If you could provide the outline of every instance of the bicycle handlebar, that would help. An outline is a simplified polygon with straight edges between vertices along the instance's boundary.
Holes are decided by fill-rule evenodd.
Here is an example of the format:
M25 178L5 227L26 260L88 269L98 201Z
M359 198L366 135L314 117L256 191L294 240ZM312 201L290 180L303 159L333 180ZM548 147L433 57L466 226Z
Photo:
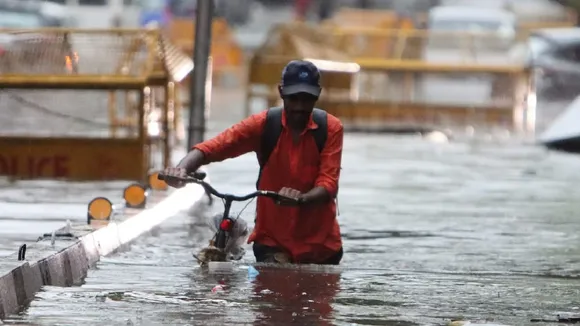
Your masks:
M158 174L158 179L164 181L171 179L188 183L195 183L201 185L206 191L215 196L219 198L234 201L245 201L258 196L268 197L277 200L281 200L292 201L300 205L301 200L299 199L283 196L273 191L259 190L249 194L242 196L238 196L230 194L224 194L219 192L209 184L202 180L208 175L204 172L194 172L191 176L185 177L181 177L171 176L163 174Z

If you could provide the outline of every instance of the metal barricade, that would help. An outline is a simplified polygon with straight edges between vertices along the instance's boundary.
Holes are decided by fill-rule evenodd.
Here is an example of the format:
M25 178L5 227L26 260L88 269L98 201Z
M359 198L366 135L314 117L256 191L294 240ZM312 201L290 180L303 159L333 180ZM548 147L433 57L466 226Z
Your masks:
M124 29L101 30L37 29L33 30L0 30L0 34L5 40L0 58L0 110L2 129L0 136L0 174L20 179L53 178L68 180L129 180L147 183L149 172L169 166L171 149L175 134L176 106L173 89L175 85L193 69L192 61L173 47L158 30Z

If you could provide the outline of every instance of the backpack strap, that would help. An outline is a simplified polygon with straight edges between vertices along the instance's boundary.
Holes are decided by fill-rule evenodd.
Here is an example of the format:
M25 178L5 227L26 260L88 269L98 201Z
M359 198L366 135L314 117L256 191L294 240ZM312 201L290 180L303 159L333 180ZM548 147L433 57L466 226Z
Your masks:
M276 146L280 135L282 131L282 119L283 109L280 107L273 107L268 110L266 117L265 124L262 132L260 152L258 153L259 173L255 188L258 189L262 171L268 160L270 155Z
M327 112L321 109L315 108L312 114L313 121L318 125L318 128L311 131L312 133L320 154L324 148L327 139L328 131L327 116Z
M273 107L268 110L261 138L261 149L257 156L260 168L258 178L256 182L256 189L259 189L259 184L263 168L266 164L271 154L277 145L280 136L282 131L282 120L283 108L279 107ZM323 110L315 108L312 114L313 121L318 125L318 128L311 131L320 154L323 150L327 139L327 131L328 127L327 122L327 112Z

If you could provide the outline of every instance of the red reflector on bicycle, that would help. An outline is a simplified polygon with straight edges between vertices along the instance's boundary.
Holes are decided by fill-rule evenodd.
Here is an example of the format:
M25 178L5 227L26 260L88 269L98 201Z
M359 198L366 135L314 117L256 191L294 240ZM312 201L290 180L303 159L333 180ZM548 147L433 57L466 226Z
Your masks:
M220 229L227 231L228 231L232 228L233 224L233 222L232 221L228 219L224 219L220 224Z

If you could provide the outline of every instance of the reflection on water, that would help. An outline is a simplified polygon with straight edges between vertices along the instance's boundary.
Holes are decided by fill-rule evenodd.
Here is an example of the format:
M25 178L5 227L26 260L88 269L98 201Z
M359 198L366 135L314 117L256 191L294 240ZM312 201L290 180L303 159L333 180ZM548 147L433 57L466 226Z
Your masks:
M340 270L296 270L257 266L258 275L252 275L247 266L254 260L250 246L238 270L230 275L209 275L196 266L191 253L206 243L207 238L198 234L199 226L185 227L197 221L186 215L176 217L163 226L159 235L142 239L133 244L131 250L103 259L80 288L46 288L22 315L14 317L12 323L45 325L68 324L99 325L226 325L442 325L453 319L486 320L496 324L529 325L532 318L554 319L559 312L580 312L580 188L579 157L547 152L518 140L487 138L433 144L419 137L346 135L339 202L339 219L344 237L345 255ZM211 181L222 191L240 193L252 192L257 170L254 154L211 166ZM254 209L251 205L241 216L252 224ZM213 210L221 208L216 200ZM243 209L243 202L233 209Z
M254 325L278 325L282 324L307 325L313 324L322 325L332 325L333 313L332 303L339 290L340 273L304 272L289 269L269 268L257 268L259 273L254 280L253 295L250 301L256 314Z
M122 190L128 182L60 182L48 180L40 181L36 180L13 182L9 182L6 178L0 177L0 257L15 253L22 244L36 241L39 236L65 226L68 219L74 223L86 223L87 204L96 196L103 196L109 198L116 203L120 203L122 198Z

